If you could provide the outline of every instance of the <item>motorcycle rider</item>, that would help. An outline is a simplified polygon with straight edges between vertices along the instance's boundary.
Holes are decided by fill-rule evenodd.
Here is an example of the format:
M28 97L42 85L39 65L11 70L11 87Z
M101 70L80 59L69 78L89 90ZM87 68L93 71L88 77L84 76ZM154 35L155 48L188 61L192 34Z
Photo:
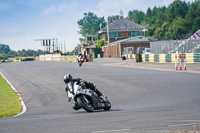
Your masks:
M73 95L74 93L74 89L73 87L75 82L79 83L77 84L85 85L85 87L90 89L94 91L103 101L104 99L104 98L101 92L95 87L93 83L89 82L88 82L85 80L83 80L79 78L76 79L71 76L71 74L68 74L64 76L64 81L66 85L67 85L65 89L67 93L69 90ZM79 109L78 104L76 102L73 104L73 108L75 109ZM71 101L71 99L68 99L68 101Z
M77 61L79 57L83 57L82 53L80 52L77 56Z

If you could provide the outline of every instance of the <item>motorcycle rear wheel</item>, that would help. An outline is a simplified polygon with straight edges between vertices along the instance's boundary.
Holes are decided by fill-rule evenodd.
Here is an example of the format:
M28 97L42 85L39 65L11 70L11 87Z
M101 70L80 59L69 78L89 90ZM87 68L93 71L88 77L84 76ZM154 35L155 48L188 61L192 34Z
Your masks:
M88 112L93 112L94 109L92 105L90 104L92 103L87 103L84 98L83 96L79 96L78 98L77 96L77 101L78 103L81 107L82 108ZM88 99L87 99L88 101L90 100Z

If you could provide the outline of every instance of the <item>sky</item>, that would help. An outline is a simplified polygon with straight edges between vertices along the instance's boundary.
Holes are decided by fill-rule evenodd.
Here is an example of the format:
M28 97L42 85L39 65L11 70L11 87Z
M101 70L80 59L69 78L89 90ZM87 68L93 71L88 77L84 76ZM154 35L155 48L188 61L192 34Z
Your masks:
M40 41L33 41L36 39L42 39L57 38L59 44L65 45L66 49L64 52L73 50L77 44L80 44L79 40L82 36L78 33L79 29L77 22L84 17L84 13L92 12L99 17L104 17L106 20L108 16L119 15L120 10L124 11L123 12L123 16L126 17L128 16L128 12L134 10L138 10L146 12L149 7L152 9L154 6L158 7L167 6L171 4L174 0L0 0L0 44L4 44L9 45L10 49L16 51L24 49L31 49L33 50L44 49ZM184 0L187 2L192 2L196 0Z

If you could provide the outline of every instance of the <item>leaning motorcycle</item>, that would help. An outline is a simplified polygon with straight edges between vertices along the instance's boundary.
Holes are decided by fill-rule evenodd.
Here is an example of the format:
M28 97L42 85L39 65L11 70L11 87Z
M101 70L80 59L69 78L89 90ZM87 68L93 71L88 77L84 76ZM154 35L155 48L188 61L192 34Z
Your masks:
M84 61L84 60L83 56L77 56L77 59L79 66L82 66L82 64Z
M69 89L68 94L68 98L70 102L72 98L75 102L73 106L74 111L75 110L78 110L82 108L83 109L88 112L93 112L94 110L98 110L102 109L106 110L110 110L111 106L111 104L107 97L102 96L100 97L93 91L85 87L85 85L82 85L77 82L75 82L73 86L74 87L74 91L72 93Z

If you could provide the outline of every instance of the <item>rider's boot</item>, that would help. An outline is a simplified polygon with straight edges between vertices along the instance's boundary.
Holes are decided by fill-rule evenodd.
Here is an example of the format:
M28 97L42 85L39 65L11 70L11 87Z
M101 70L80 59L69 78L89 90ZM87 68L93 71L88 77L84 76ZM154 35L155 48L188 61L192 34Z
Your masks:
M74 102L73 105L73 109L75 110L79 110L81 108L77 102Z

